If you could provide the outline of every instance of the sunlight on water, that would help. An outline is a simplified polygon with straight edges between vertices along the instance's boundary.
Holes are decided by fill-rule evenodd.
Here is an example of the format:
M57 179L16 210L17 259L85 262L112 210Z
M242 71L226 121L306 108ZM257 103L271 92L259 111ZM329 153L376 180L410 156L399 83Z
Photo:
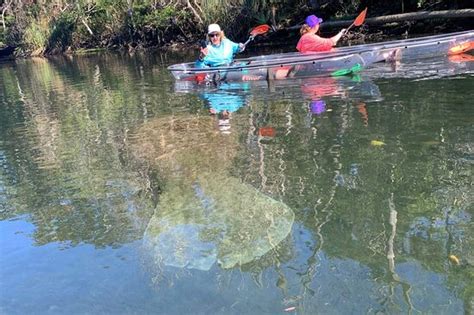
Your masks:
M470 313L473 309L474 234L472 180L474 153L470 91L474 80L472 62L462 58L396 65L380 64L357 75L239 83L223 82L217 86L174 81L165 66L175 62L174 56L137 54L132 56L105 54L89 56L22 60L0 64L0 287L0 312L7 314L48 313L137 314L223 314Z

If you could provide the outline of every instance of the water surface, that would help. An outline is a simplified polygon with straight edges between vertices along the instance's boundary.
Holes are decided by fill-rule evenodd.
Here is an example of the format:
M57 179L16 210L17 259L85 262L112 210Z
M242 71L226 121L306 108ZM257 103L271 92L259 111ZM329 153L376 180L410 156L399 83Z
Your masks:
M0 64L0 308L2 314L199 314L329 314L391 313L455 314L474 312L474 236L472 184L474 111L470 92L474 82L472 62L440 60L395 67L383 64L354 77L330 78L319 77L275 82L221 83L218 87L174 82L165 66L181 60L163 54L126 56L106 54L76 57L22 60Z

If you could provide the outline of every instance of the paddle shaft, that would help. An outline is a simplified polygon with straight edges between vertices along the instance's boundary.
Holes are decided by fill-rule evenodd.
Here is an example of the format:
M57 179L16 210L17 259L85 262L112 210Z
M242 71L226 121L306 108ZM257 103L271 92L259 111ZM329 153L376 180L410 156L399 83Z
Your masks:
M253 41L254 37L252 36L250 36L247 41L243 44L245 48L247 45L248 44L252 41Z
M354 22L345 30L344 34L347 34L350 29L354 26Z

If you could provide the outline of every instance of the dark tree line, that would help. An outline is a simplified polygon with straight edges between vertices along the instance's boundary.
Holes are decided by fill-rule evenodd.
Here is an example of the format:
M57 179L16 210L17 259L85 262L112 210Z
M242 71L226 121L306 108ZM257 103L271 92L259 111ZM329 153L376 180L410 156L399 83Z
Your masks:
M374 16L426 10L439 10L469 8L470 1L403 0L390 2L367 0L342 1L338 0L290 0L286 1L280 0L152 0L58 0L54 1L40 0L5 0L0 7L0 48L6 46L16 47L16 55L34 55L51 54L87 48L120 48L131 49L168 46L177 43L194 43L203 33L207 24L217 22L225 26L226 34L237 39L245 38L252 27L264 23L273 25L275 29L283 29L300 24L309 13L314 13L328 20L351 19L365 7L369 7L369 16Z

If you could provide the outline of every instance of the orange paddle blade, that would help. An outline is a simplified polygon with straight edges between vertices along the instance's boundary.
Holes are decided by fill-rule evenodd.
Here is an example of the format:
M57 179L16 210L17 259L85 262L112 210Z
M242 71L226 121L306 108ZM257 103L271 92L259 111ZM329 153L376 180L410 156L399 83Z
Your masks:
M252 29L250 33L250 36L255 37L255 36L267 33L271 28L269 25L263 24L264 25L260 25Z
M363 24L365 20L368 8L366 7L357 17L354 21L354 26L359 26Z

